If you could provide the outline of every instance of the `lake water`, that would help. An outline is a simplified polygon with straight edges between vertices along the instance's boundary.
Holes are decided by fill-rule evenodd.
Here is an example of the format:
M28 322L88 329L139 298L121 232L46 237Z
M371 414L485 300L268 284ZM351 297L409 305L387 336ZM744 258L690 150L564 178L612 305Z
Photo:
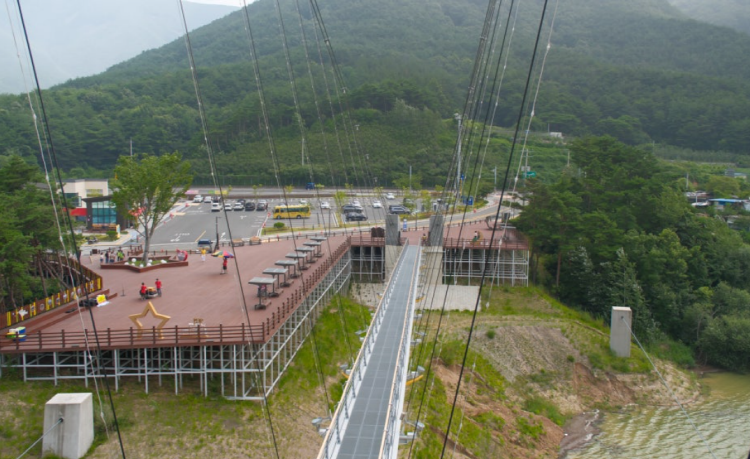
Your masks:
M602 432L584 449L568 453L567 459L640 458L680 459L695 458L712 458L711 454L680 408L653 408L635 407L623 413L607 413L601 426ZM713 373L699 380L712 390L704 402L686 406L686 410L712 450L717 459L747 459L750 448L750 376L725 373Z

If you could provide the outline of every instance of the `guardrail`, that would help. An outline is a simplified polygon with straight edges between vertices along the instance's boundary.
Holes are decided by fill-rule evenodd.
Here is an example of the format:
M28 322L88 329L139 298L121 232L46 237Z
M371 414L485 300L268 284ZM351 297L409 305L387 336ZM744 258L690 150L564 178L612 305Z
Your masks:
M317 459L327 459L335 457L342 439L342 435L348 422L351 410L362 382L362 375L372 352L378 332L382 324L386 309L395 288L395 283L390 282L393 277L399 268L393 270L387 288L382 297L354 364L342 394L341 399L332 418L332 422L329 428ZM405 250L402 250L397 266L400 267L403 261Z
M411 344L412 318L412 313L410 309L414 299L415 293L415 285L416 277L419 272L420 259L418 254L416 261L417 265L413 273L410 286L407 310L409 320L406 326L402 330L399 347L396 370L393 377L391 394L389 400L389 408L384 431L389 434L384 436L379 457L384 458L396 458L397 456L400 437L399 433L401 422L400 414L403 409L403 401L402 392L406 387L406 376L409 363L409 353Z
M79 277L88 280L76 287L61 290L51 295L46 298L38 299L30 303L6 312L0 316L0 329L6 328L18 324L49 311L59 307L64 306L72 302L76 296L81 297L85 296L87 290L89 294L100 291L104 288L102 277L90 269L84 266L79 264L76 260L64 257L55 257L49 256L48 262L57 264L61 260L65 261L68 265L64 270L70 269Z

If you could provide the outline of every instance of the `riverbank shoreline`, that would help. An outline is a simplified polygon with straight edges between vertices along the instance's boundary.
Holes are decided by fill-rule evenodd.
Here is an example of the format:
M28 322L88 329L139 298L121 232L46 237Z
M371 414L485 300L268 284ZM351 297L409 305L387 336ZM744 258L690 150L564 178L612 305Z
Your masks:
M558 459L566 459L568 452L586 447L597 435L601 433L600 425L603 419L603 413L597 409L596 410L585 412L577 415L570 419L563 427L564 436L559 447Z

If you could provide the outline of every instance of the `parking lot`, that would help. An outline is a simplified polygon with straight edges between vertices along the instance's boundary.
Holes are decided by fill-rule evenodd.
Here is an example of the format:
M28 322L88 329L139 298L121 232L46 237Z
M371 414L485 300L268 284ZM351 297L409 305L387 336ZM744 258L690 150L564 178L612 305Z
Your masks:
M302 219L291 219L273 220L273 207L284 203L282 198L261 197L257 198L267 201L268 207L265 211L249 210L235 210L234 205L238 200L229 198L225 200L225 204L230 204L231 210L212 211L212 202L180 202L158 227L151 242L152 249L157 250L161 248L172 250L176 248L194 248L199 238L206 238L216 241L217 235L220 242L227 243L231 240L244 239L260 236L263 226L272 227L274 223L281 222L288 228L316 230L326 228L339 229L343 223L349 226L370 226L376 224L383 224L389 205L401 205L403 200L402 196L395 196L391 199L363 196L348 200L346 204L358 204L362 208L361 213L366 216L366 220L347 222L344 209L339 209L331 196L318 198L298 197L292 195L289 199L290 205L305 202L311 207L311 217ZM381 204L372 207L377 200ZM256 198L246 200L256 202Z

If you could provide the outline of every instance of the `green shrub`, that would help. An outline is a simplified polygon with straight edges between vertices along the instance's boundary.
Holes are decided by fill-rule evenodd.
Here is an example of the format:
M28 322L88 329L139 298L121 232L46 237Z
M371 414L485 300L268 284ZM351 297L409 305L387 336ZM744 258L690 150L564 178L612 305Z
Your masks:
M544 428L541 422L536 422L532 423L525 417L522 416L516 419L516 423L519 431L522 435L532 437L535 441L538 437L544 433Z
M285 226L286 225L282 222L278 222L274 223L274 228L279 229L283 229Z
M524 410L531 412L535 414L544 416L546 417L556 424L561 426L566 422L567 417L561 413L558 408L554 404L547 400L537 396L535 396L525 401L523 406Z

